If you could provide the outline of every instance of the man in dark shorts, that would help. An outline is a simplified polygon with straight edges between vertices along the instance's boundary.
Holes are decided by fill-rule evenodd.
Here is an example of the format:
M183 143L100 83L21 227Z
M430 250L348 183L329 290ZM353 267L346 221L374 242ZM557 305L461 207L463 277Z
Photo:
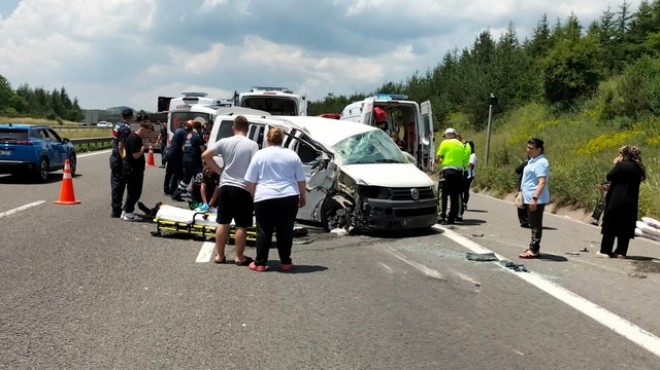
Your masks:
M235 238L235 265L246 266L253 260L244 255L247 236L247 228L253 226L253 199L245 184L244 177L253 155L259 150L257 143L247 138L249 123L244 116L239 115L234 120L232 128L234 136L222 139L210 146L202 155L203 162L213 171L221 174L220 179L220 190L218 202L216 237L216 250L215 263L226 263L225 247L229 237L230 224L233 218L236 227ZM214 159L214 155L221 155L224 162L224 167L220 168Z

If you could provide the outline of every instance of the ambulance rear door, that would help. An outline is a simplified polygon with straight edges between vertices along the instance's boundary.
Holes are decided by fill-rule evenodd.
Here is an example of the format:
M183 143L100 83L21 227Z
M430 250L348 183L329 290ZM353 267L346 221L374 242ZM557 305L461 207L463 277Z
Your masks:
M375 123L372 118L375 99L373 97L369 97L364 100L364 103L362 109L360 120L361 123L372 126L375 126Z
M421 169L428 172L432 171L434 167L434 152L435 148L434 141L433 120L432 113L431 102L428 100L421 103L420 107L422 119L419 123L421 127L418 127L418 135L420 166Z

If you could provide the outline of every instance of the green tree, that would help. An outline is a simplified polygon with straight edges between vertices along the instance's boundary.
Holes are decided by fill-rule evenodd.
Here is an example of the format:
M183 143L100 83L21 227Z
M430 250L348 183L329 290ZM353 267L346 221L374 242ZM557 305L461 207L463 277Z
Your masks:
M544 59L542 65L544 94L548 103L556 105L561 109L567 109L574 106L578 98L591 95L597 88L603 74L602 57L602 50L594 37L586 37L577 40L565 39L559 42Z
M643 56L636 62L628 66L622 75L620 84L618 86L618 93L619 99L617 109L621 114L631 118L638 119L646 115L651 115L656 116L660 115L660 61L656 58L648 56Z

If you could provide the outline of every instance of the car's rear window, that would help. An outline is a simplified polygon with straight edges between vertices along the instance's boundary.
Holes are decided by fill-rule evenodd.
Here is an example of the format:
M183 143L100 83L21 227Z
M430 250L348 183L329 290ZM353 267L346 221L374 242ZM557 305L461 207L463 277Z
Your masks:
M26 140L28 139L28 131L24 129L8 128L0 128L0 142Z

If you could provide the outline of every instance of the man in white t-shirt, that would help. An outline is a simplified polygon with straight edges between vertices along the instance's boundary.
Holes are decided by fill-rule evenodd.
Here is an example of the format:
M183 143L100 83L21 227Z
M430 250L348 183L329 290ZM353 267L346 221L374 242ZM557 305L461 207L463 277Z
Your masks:
M230 224L233 218L236 227L235 238L235 264L241 266L248 266L252 259L244 255L247 235L247 228L253 226L253 199L245 184L244 176L254 154L259 150L258 144L247 137L249 124L245 116L239 115L234 120L232 128L234 136L222 139L213 144L202 154L202 158L206 165L213 171L221 174L220 179L220 187L217 211L216 249L215 263L226 263L225 247L229 237ZM224 163L224 168L220 168L213 158L216 155L222 155Z

